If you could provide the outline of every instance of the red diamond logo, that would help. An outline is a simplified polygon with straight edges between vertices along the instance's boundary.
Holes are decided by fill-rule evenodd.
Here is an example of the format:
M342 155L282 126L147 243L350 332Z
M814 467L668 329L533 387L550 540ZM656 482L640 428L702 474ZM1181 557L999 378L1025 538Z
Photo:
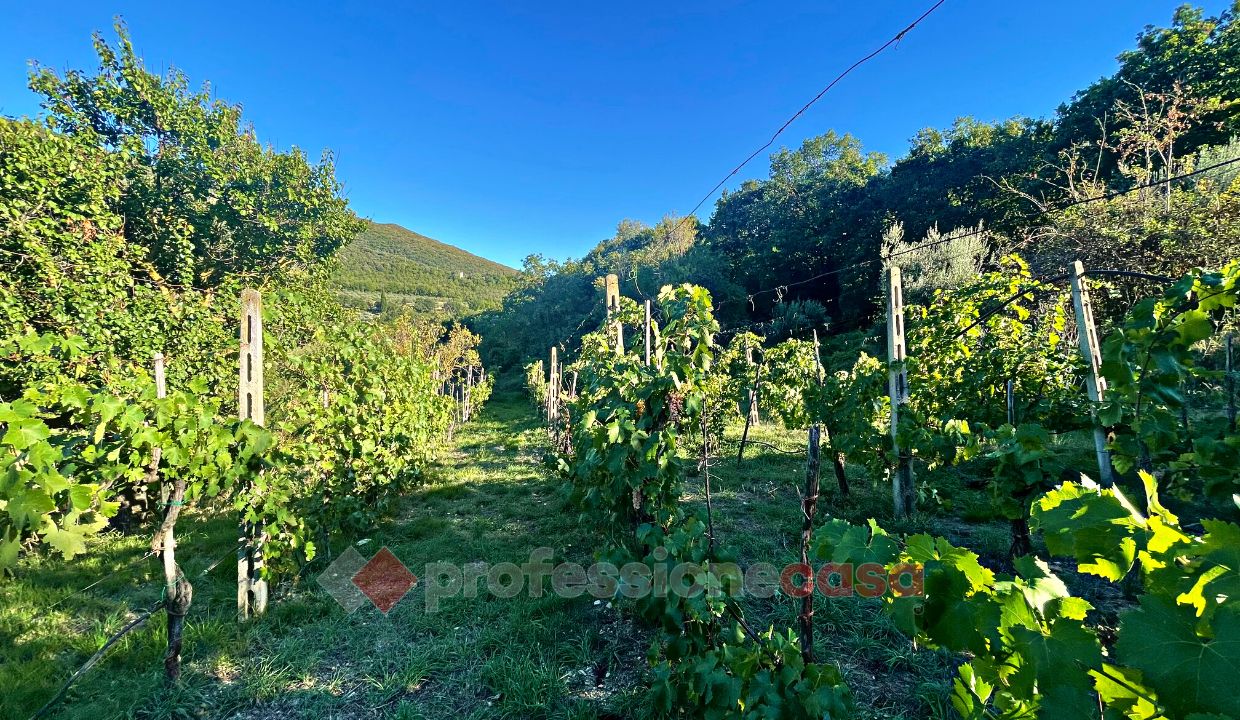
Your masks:
M373 602L376 607L386 615L408 592L417 582L418 578L387 548L383 547L352 577L352 583Z

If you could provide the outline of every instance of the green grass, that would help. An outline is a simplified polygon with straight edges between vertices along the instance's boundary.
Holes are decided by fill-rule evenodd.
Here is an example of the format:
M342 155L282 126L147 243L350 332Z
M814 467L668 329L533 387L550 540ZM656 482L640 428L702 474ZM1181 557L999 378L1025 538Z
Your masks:
M265 618L240 625L235 620L235 530L231 517L191 518L182 522L181 562L196 588L185 643L183 683L172 690L162 686L163 615L123 640L73 688L51 716L69 718L319 718L587 718L644 717L645 660L652 635L627 616L624 605L548 596L448 598L434 614L426 610L426 577L386 616L368 606L348 616L313 580L328 561L320 558L295 581L282 579ZM525 562L534 547L551 547L554 561L591 562L601 543L599 532L566 502L565 484L543 465L546 437L527 401L510 394L499 398L455 438L427 485L406 498L397 514L361 537L332 539L337 554L351 543L367 557L385 545L422 577L426 563ZM92 543L88 555L69 564L45 555L25 558L13 579L0 585L0 662L4 675L0 717L28 718L113 631L158 599L160 583L155 560L143 560L146 538L108 534ZM959 657L915 648L883 615L878 600L816 598L816 655L841 666L856 697L860 718L953 717L946 699ZM717 540L746 564L763 561L782 566L799 558L804 435L766 423L750 436L787 452L751 445L742 466L735 463L740 427L729 428L711 470ZM923 474L940 492L940 502L924 501L915 517L897 522L890 517L890 487L849 468L852 496L840 497L829 464L825 464L818 521L837 516L857 523L873 517L892 532L932 532L969 546L992 568L1004 569L1009 540L1007 524L987 519L988 491L966 472L948 469ZM796 600L779 598L743 601L753 626L795 627ZM686 503L694 511L704 508L702 477L690 477L685 488ZM1089 461L1093 446L1077 437L1065 436L1062 450ZM1065 570L1065 579L1085 596L1102 591ZM86 592L69 594L105 576L109 578Z
M185 643L183 686L169 691L162 686L163 616L125 638L69 692L52 716L68 718L262 717L437 718L584 718L631 715L643 673L647 638L615 609L583 598L449 599L436 614L425 612L424 583L420 583L386 617L369 606L349 616L312 580L326 559L308 570L298 583L279 583L267 616L240 626L234 619L235 565L227 560L205 577L201 569L235 550L235 531L226 518L184 523L181 556L196 590ZM589 563L594 550L591 530L564 508L560 485L541 466L542 434L523 402L494 403L479 421L462 431L431 485L409 497L399 515L373 529L359 551L368 556L385 544L419 575L427 562L525 561L532 547L553 547L556 559ZM24 559L15 578L0 586L0 661L5 677L0 717L27 718L136 610L156 602L160 585L154 560L143 560L144 538L107 535L93 544L87 557L67 564L50 557ZM116 577L48 609L71 592L113 571Z

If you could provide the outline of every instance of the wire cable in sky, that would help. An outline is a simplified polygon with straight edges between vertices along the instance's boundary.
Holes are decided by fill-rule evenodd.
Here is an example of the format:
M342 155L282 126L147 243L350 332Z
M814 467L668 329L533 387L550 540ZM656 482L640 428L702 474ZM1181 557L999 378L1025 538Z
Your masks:
M733 177L737 175L749 162L771 147L780 136L788 127L841 81L858 68L900 41L921 22L943 5L946 0L940 0L882 45L864 57L858 60L838 75L815 96L780 126L765 144L755 150L712 188L693 208L685 217L691 217L721 188Z

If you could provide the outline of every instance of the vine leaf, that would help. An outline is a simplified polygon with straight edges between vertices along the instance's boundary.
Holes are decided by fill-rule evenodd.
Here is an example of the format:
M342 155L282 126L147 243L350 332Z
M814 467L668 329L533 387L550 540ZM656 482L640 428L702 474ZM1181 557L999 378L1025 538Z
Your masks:
M1123 618L1116 647L1117 656L1124 664L1141 670L1149 686L1155 690L1173 716L1184 716L1191 712L1213 712L1231 716L1240 716L1240 694L1235 693L1234 682L1240 675L1240 610L1232 606L1221 606L1214 619L1212 639L1198 635L1196 617L1165 598L1147 594L1141 599L1140 607L1127 613Z
M1040 700L1040 716L1050 718L1093 718L1096 711L1092 683L1083 669L1098 667L1101 663L1101 648L1095 635L1078 622L1055 622L1048 633L1024 627L1015 627L1010 630L1014 642L1027 662L1012 679L1013 684L1022 684L1026 687L1036 687Z
M1042 530L1050 554L1073 557L1078 561L1080 571L1097 575L1116 582L1125 576L1133 565L1137 550L1135 535L1145 527L1145 519L1111 490L1103 490L1090 480L1080 483L1068 482L1047 493L1035 503L1031 511L1034 525Z

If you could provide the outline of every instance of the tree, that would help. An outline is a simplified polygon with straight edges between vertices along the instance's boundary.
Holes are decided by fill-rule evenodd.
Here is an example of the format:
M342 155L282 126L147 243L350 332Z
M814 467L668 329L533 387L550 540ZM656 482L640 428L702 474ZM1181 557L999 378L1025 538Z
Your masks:
M322 269L330 255L365 228L342 198L330 152L313 165L298 148L282 153L261 145L253 128L242 125L242 107L212 99L209 86L191 92L186 76L174 68L162 77L148 72L134 49L124 24L117 23L118 46L113 47L98 33L93 40L101 64L95 76L71 69L62 75L38 66L31 74L30 87L43 96L49 126L123 158L126 165L117 211L126 218L125 239L145 248L158 273L182 285L217 285L227 276L254 278Z
M1059 108L1055 143L1060 150L1084 143L1095 148L1105 143L1110 135L1129 126L1128 122L1114 113L1119 103L1138 105L1140 92L1166 94L1178 84L1191 95L1210 105L1209 113L1181 140L1182 153L1191 154L1204 146L1225 144L1240 128L1240 79L1230 69L1240 64L1240 28L1235 24L1240 2L1233 2L1228 10L1215 17L1207 17L1202 9L1185 5L1176 10L1170 27L1148 27L1137 36L1137 48L1119 54L1120 69L1113 75L1095 82ZM1101 166L1104 180L1117 170L1117 157L1113 151L1104 153Z

